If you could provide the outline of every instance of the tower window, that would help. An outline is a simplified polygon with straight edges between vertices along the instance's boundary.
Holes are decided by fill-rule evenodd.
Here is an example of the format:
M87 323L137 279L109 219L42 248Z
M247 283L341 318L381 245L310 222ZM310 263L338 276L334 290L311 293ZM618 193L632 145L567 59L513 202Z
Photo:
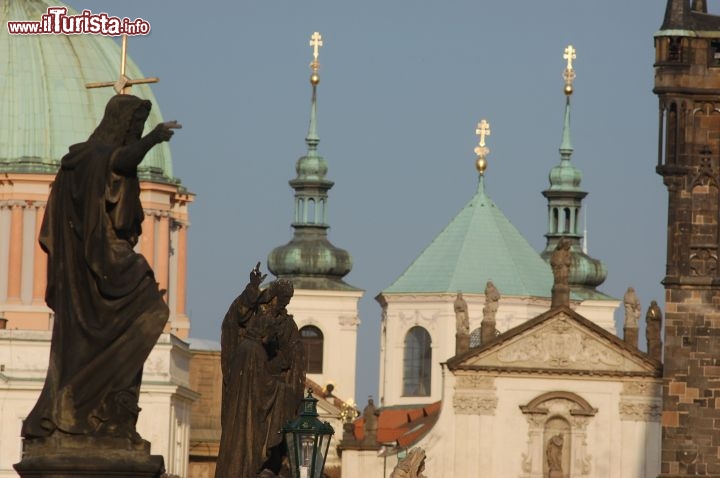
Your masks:
M720 67L720 40L710 40L709 56L710 54L709 62L709 66L714 67Z
M667 61L672 62L682 62L682 38L678 37L669 37L668 40L668 50Z
M315 200L311 198L311 199L308 200L307 207L307 223L312 224L313 224L317 223L316 216L316 207Z
M574 231L571 231L571 218L570 209L568 208L564 208L563 213L564 211L564 219L563 232L566 233L570 233Z
M299 330L306 358L306 373L322 373L323 369L323 351L324 339L322 331L318 328L314 326L305 326Z
M403 376L403 396L429 396L431 384L431 369L432 359L431 338L429 334L423 327L415 326L408 331L405 338L404 345Z

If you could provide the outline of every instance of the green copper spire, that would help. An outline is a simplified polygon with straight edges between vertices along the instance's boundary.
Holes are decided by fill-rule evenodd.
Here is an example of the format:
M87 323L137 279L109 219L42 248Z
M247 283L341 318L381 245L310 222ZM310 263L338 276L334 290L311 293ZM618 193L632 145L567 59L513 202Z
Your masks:
M564 120L562 140L560 148L560 152L563 159L567 159L569 161L573 151L570 135L570 95L566 95L566 102Z
M307 152L296 163L296 178L288 182L295 192L294 218L292 224L294 231L293 238L288 244L274 249L268 257L268 269L278 277L292 280L296 288L323 290L357 290L341 280L352 268L352 259L348 252L332 245L327 238L327 214L328 192L335 183L325 178L328 170L327 161L316 151L320 141L317 129L317 87L320 80L319 73L318 50L322 43L322 37L317 32L312 35L310 44L314 49L314 59L311 64L312 72L310 79L312 90L310 121L306 138Z
M565 82L564 92L566 96L562 138L559 150L560 156L560 164L552 168L549 175L550 188L542 193L548 199L548 227L546 248L541 255L548 262L558 242L563 238L567 239L571 245L572 264L569 273L569 280L572 292L581 298L597 298L608 297L594 290L605 280L607 273L604 265L599 261L588 256L583 250L582 241L583 235L580 229L580 214L583 200L587 193L580 188L583 173L570 162L573 151L570 130L570 98L573 92L573 81L576 75L571 62L576 58L576 50L571 46L567 46L564 57L568 63L563 75Z

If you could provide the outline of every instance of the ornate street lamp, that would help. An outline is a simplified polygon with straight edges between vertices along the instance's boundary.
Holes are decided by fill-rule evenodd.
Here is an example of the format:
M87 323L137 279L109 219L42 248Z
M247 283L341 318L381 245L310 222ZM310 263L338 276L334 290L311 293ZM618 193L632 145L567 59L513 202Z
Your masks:
M310 389L308 389L308 394L303 400L299 416L294 420L287 423L282 429L287 445L292 478L321 478L331 438L335 431L328 422L320 422L316 407L318 400L314 398Z

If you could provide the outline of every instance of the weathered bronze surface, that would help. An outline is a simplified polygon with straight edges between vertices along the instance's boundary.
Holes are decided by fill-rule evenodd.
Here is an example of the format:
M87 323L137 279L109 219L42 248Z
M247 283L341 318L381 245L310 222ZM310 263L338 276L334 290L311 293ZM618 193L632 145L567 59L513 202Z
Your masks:
M303 396L305 377L303 350L297 326L286 308L293 294L293 285L289 280L279 279L262 291L259 287L265 276L259 271L259 263L250 274L250 281L243 292L232 303L223 321L221 339L221 363L223 378L222 407L221 412L222 432L215 478L271 476L280 474L287 451L280 430L287 421L295 417Z
M108 102L102 121L86 142L71 146L54 181L40 233L40 245L48 255L47 304L55 312L48 372L43 390L35 406L23 424L24 456L17 469L24 470L62 466L70 470L75 466L95 468L98 476L108 473L114 458L127 462L125 468L155 467L154 471L145 471L134 476L155 476L162 470L162 457L149 458L149 446L135 431L139 411L138 400L143 364L161 333L168 317L168 310L150 267L143 256L134 252L144 215L139 197L138 164L154 145L169 140L178 124L174 122L160 124L144 137L140 137L151 107L151 102L129 95L117 95ZM119 450L120 458L107 450ZM104 463L93 463L92 456Z

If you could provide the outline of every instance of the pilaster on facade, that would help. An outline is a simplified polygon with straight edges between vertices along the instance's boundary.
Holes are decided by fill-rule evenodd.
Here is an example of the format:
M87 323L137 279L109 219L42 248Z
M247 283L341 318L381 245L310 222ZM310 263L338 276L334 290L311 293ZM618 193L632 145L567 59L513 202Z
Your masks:
M49 330L52 322L52 312L46 305L44 299L47 269L47 257L39 245L38 238L48 196L54 176L48 175L3 173L0 177L0 310L8 321L7 327L14 329ZM190 322L185 310L185 301L187 278L187 249L188 206L195 197L175 184L142 182L141 195L146 216L137 250L144 254L154 271L161 289L165 289L172 314L166 329L184 339L189 336Z

